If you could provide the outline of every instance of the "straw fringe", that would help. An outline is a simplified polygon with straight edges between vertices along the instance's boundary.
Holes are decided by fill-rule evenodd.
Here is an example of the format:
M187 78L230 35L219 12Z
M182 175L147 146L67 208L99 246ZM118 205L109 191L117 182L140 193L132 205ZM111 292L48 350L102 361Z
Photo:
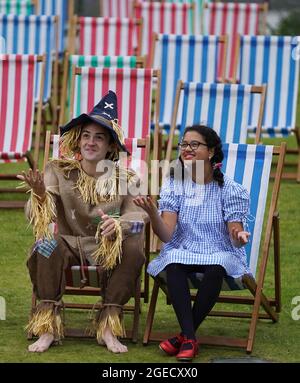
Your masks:
M53 235L50 228L49 229L49 224L55 220L56 216L56 209L54 201L52 195L46 190L46 196L44 201L41 201L38 196L34 193L31 188L30 206L29 210L30 224L32 224L35 237L36 241L37 240L45 238L52 239Z
M59 340L64 337L64 333L63 324L60 315L54 312L54 308L44 308L40 309L35 313L33 315L29 323L25 328L29 332L30 332L37 336L40 336L46 333L49 333L54 335L55 340Z
M123 319L120 318L120 314L116 313L111 313L113 314L108 314L105 318L98 323L96 331L96 336L98 341L101 342L103 338L104 332L104 330L108 327L109 327L113 335L117 337L126 337L126 333L124 325Z
M121 262L122 244L122 230L121 225L119 221L115 220L115 228L116 240L110 240L100 234L100 230L102 222L99 223L95 237L97 242L100 243L98 248L92 255L92 256L96 263L103 267L106 270L110 270L114 268L117 264Z

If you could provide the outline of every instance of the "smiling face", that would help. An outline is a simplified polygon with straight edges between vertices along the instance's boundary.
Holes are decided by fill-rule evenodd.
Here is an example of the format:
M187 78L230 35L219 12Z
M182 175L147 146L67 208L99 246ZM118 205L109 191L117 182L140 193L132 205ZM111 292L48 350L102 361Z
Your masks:
M81 132L79 144L80 150L83 160L90 162L98 162L106 158L107 153L113 150L116 144L111 143L111 137L109 133L106 129L102 127L97 124L92 123L83 127Z
M180 150L180 154L182 161L192 161L193 164L198 160L202 160L206 163L209 163L209 158L213 156L214 151L215 150L207 147L205 139L202 135L195 131L188 131L184 136L181 142ZM185 145L190 144L187 146Z

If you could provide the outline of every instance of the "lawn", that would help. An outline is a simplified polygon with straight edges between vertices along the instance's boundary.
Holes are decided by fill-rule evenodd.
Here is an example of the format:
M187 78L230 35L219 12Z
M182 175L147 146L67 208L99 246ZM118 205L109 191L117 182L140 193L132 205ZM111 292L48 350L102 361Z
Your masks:
M0 295L6 300L6 320L0 321L0 362L124 362L174 362L173 358L162 356L157 347L157 343L151 343L144 348L141 341L143 334L148 304L142 303L139 341L136 345L126 341L130 352L120 355L113 355L104 348L97 345L95 339L65 339L62 345L53 347L46 353L40 355L27 353L28 343L24 327L27 323L31 301L31 285L25 264L28 250L33 240L31 229L26 221L22 210L0 210L1 239L0 268ZM256 338L252 357L260 358L268 361L287 362L300 362L300 320L293 320L291 314L293 307L300 315L300 310L292 305L292 299L300 294L300 265L299 261L300 247L299 235L300 231L299 206L300 196L300 186L293 181L282 181L279 203L281 239L282 310L279 323L273 324L268 321L259 321L257 328ZM208 318L199 329L199 334L234 335L246 335L248 320ZM178 332L176 319L171 307L166 304L165 298L161 292L159 300L153 329ZM237 358L246 357L245 351L237 349L207 346L203 345L195 362L207 362L217 358ZM89 324L88 313L68 312L66 315L67 323L85 327ZM273 282L273 257L271 252L265 286L266 292L272 294ZM0 165L1 171L8 168L12 171L21 165ZM133 316L129 316L125 320L129 324ZM288 139L290 147L292 139ZM18 198L25 198L22 194Z

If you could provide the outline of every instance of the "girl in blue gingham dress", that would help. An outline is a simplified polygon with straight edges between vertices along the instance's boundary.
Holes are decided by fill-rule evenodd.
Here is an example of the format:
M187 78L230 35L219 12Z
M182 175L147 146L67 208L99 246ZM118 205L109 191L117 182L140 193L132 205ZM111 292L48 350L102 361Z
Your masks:
M224 277L228 275L235 278L250 273L247 263L245 251L243 247L247 242L250 234L243 229L249 209L249 194L245 188L223 174L220 169L223 156L221 140L213 129L203 126L193 126L186 129L180 144L180 156L178 162L179 174L183 174L185 169L189 167L191 176L178 177L178 171L164 182L160 194L159 211L150 198L137 197L134 202L148 213L154 231L164 244L160 253L148 266L148 273L155 277L163 270L166 274L168 292L181 329L181 333L160 343L160 348L169 355L176 355L178 360L190 360L197 355L198 347L195 333L199 326L211 310L219 295ZM191 273L201 273L203 276L192 308L188 278ZM203 166L202 181L196 170L200 160Z

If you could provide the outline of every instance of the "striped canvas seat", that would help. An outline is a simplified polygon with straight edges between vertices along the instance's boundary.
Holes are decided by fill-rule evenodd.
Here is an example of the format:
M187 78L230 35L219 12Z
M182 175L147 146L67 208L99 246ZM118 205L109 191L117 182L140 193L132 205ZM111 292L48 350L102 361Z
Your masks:
M155 37L154 57L152 67L161 70L160 114L159 123L168 133L171 125L173 108L176 97L176 89L178 80L186 81L205 82L217 82L219 73L224 76L226 49L221 49L226 45L226 37L195 35L184 35L160 34ZM177 115L177 127L180 123L180 114ZM223 57L219 57L222 50ZM218 70L218 61L220 67Z
M135 17L143 19L142 53L141 55L150 54L152 49L153 33L168 34L182 34L193 33L192 27L190 25L190 9L194 10L194 5L185 3L181 4L177 4L154 2L136 2L134 6Z
M92 287L97 288L101 287L101 272L103 269L99 266L73 266L71 267L66 269L65 273L67 286L71 286L77 288L83 287L82 286L82 272L84 269L84 273L87 280L86 285Z
M259 318L270 319L274 322L278 322L278 315L281 306L280 295L280 278L279 255L280 250L279 231L279 216L277 210L277 203L286 148L286 144L282 143L280 148L271 146L243 144L223 144L224 157L222 171L229 177L244 186L250 194L250 212L245 229L251 233L250 241L246 245L247 263L252 273L236 279L229 277L224 278L222 289L236 291L236 295L222 293L218 299L218 302L226 303L226 309L210 311L210 315L227 318L239 318L239 335L231 338L227 334L206 336L203 327L199 339L200 344L218 345L244 348L249 354L253 350L256 328ZM152 332L152 328L159 289L163 291L168 295L164 273L160 273L158 278L154 278L154 285L145 327L145 331L143 343L147 344L150 340L157 340L164 339L170 336L170 332L166 334ZM275 287L275 298L268 298L263 291L272 237L273 233L274 261L275 266L273 287ZM201 273L191 273L189 282L191 288L198 288L203 276ZM270 184L270 173L273 157L279 155L274 183ZM228 304L251 305L251 311L236 309ZM246 336L242 336L242 318L246 318L248 324ZM238 295L238 290L246 288L250 291L251 295ZM270 205L268 209L266 204L269 187L271 192ZM260 312L260 306L264 309L265 313ZM264 237L263 246L259 245ZM263 225L265 216L267 217L265 225ZM261 259L259 257L261 247Z
M238 34L247 35L258 35L260 31L263 35L265 32L265 18L268 7L268 3L231 3L213 2L205 5L205 8L203 22L204 20L204 33L216 35L224 34L228 34L228 50L226 68L226 79L233 79L237 63L238 51L237 42L236 38Z
M27 15L30 15L34 13L34 6L33 1L29 0L0 0L0 13L5 14Z
M77 29L73 33L74 38L69 51L73 54L77 53L81 55L106 55L117 56L121 55L128 56L140 54L140 40L138 40L138 34L142 27L142 22L141 20L126 18L79 17L75 16L74 19L74 27Z
M1 162L7 162L28 159L31 167L34 165L29 154L32 147L32 137L34 113L34 92L35 88L37 67L43 63L42 58L34 55L2 55L0 62L0 158ZM37 160L38 155L39 125L39 120L36 130L36 137L34 159ZM41 105L39 105L39 114L41 114Z
M59 16L58 29L59 42L58 45L58 51L61 55L64 51L66 46L66 41L65 37L69 20L72 16L74 11L74 0L54 0L56 1L48 0L37 0L36 14L40 15Z
M297 97L299 88L299 60L296 55L299 50L300 37L280 36L241 36L240 45L240 56L238 76L237 78L240 83L255 84L267 84L266 101L262 124L263 135L270 137L281 137L289 135L296 126ZM248 124L251 131L255 133L255 121L259 112L257 97L253 96Z
M40 16L32 15L28 16L20 15L4 15L0 14L0 34L5 38L6 46L6 52L10 54L34 54L41 55L45 54L46 58L45 82L44 86L43 101L46 102L50 99L51 95L52 79L52 73L53 63L56 58L55 56L57 52L55 42L57 22L56 18L52 16ZM39 101L39 94L40 84L42 77L42 73L40 69L36 73L37 78L35 92L35 100Z
M64 121L65 111L65 107L66 103L69 110L70 105L71 85L72 70L72 66L80 67L87 66L93 67L114 68L129 68L144 67L144 58L139 57L135 56L106 56L84 55L70 55L66 53L64 66L63 83L63 87L61 100L61 104L60 125L63 125Z
M100 0L100 15L103 17L113 17L126 18L131 17L132 13L134 0Z

